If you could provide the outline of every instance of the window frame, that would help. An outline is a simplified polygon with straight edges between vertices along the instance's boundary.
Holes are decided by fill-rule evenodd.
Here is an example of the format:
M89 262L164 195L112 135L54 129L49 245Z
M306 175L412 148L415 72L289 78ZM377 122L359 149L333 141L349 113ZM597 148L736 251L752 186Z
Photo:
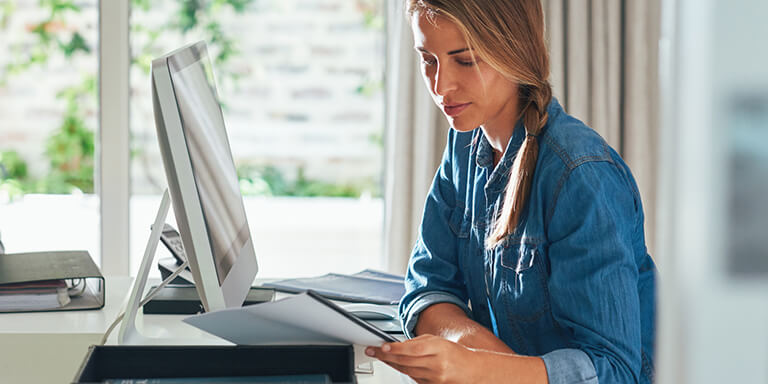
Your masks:
M130 58L129 33L130 0L107 1L101 0L99 4L99 41L98 45L99 97L99 109L96 154L96 192L100 199L100 248L102 273L109 276L129 276L130 244L129 206L130 190L130 133L129 108L130 86L129 80Z

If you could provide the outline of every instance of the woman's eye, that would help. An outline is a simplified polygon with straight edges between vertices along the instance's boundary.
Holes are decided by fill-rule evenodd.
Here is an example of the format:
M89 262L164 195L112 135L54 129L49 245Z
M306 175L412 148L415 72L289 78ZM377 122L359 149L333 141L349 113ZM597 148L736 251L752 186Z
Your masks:
M463 66L470 67L476 64L476 62L471 60L465 60L457 59L456 61L459 65Z
M433 58L426 58L422 57L422 64L429 66L434 65L436 64L436 60Z

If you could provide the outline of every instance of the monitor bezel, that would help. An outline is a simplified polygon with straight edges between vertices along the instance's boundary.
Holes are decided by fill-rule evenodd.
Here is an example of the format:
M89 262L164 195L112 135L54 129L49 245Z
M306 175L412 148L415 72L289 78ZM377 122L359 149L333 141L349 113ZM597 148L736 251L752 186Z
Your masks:
M206 311L242 306L258 270L251 232L239 256L220 285L218 277L208 232L192 164L173 85L172 73L174 69L171 61L188 65L200 60L207 60L207 51L205 43L201 41L178 49L152 61L152 90L155 119L159 143L167 178L176 220L198 293Z

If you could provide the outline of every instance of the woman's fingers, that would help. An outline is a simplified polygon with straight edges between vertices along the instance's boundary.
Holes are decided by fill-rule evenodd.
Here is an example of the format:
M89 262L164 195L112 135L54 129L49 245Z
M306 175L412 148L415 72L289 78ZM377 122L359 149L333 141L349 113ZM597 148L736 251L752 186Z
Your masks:
M384 343L379 349L388 354L411 356L424 356L439 354L441 343L446 340L439 337L431 335L424 335L413 339L395 343Z
M469 363L469 357L473 356L469 350L458 344L436 336L425 336L402 342L384 344L380 347L368 347L365 352L370 356L374 357L391 366L395 369L413 378L419 383L431 384L453 381L459 376L462 370L461 366ZM466 378L457 380L466 382Z
M415 367L396 364L397 363L386 362L386 364L390 366L396 370L414 379L419 383L429 383L432 375L429 369L422 367Z
M430 367L431 361L435 359L435 355L412 356L413 355L390 353L384 352L382 348L378 348L374 350L374 357L385 362L397 364L402 366L419 367Z

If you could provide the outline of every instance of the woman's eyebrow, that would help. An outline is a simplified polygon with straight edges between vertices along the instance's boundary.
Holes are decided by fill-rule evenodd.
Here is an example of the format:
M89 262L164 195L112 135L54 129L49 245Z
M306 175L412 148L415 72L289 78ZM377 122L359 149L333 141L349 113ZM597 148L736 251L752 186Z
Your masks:
M465 47L460 49L454 50L447 52L447 55L453 55L461 53L469 50L470 49ZM415 47L414 48L418 51L419 51L423 53L431 54L432 53L423 47L419 46Z
M451 55L452 55L464 52L470 50L467 48L461 48L463 49L459 49L451 51L450 51L446 54Z

